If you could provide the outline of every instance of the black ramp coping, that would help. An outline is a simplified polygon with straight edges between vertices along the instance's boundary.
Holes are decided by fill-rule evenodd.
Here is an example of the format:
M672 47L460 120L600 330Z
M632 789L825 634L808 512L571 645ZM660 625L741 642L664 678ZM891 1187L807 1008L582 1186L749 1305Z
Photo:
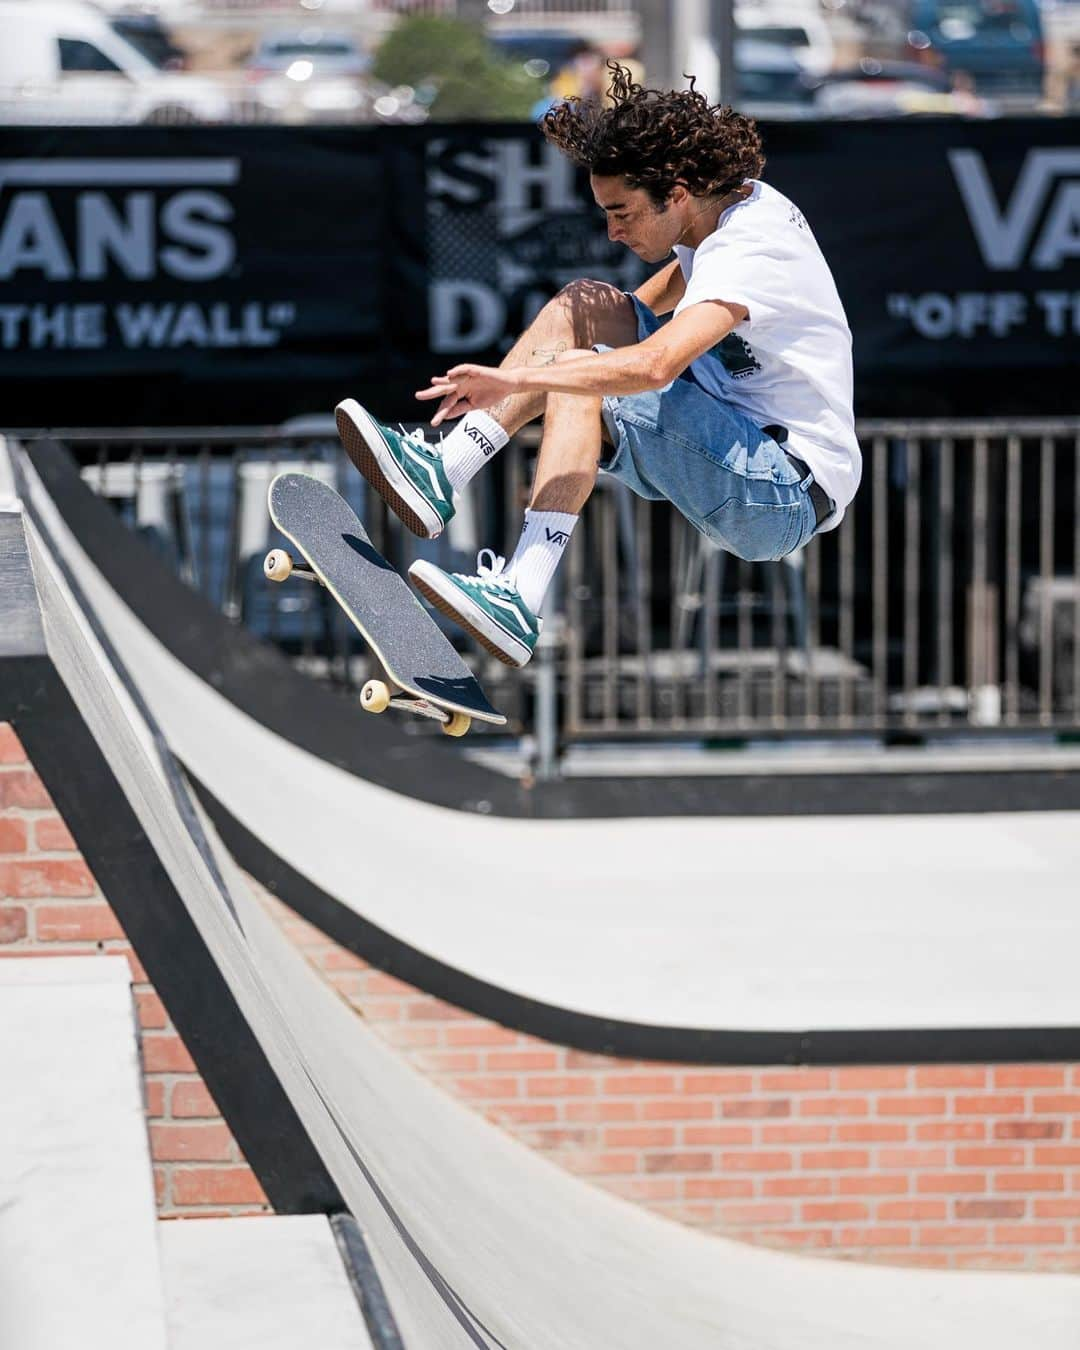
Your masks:
M473 674L425 610L410 586L374 547L351 507L333 488L311 475L288 471L274 478L268 496L271 518L309 560L378 654L392 680L410 691L452 702L458 708L482 718L504 720L483 694Z

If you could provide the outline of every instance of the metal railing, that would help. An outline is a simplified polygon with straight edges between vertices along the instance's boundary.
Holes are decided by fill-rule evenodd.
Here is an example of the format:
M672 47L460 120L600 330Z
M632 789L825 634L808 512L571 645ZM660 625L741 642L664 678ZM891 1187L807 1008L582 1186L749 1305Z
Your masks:
M853 734L909 739L1027 729L1080 732L1080 418L1000 422L871 422L859 426L865 469L861 489L841 526L780 563L746 563L716 548L666 505L643 502L604 478L588 504L550 598L545 637L534 663L518 674L475 652L469 658L519 733L539 727L550 759L557 741L619 737L736 738ZM421 554L457 570L472 570L476 548L493 543L506 552L518 533L535 439L522 438L471 485L446 536L431 544L408 535L345 461L330 423L310 419L291 428L262 431L59 433L80 456L85 476L180 573L226 613L280 646L311 672L350 689L366 678L367 660L358 637L325 595L309 587L272 587L262 579L262 557L277 541L265 511L266 487L279 466L305 466L342 490L357 509L377 546L402 571Z

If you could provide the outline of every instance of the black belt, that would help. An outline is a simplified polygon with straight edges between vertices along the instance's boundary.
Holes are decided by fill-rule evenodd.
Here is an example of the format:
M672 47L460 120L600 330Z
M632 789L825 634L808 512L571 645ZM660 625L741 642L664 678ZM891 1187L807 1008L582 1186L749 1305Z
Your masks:
M814 478L808 491L816 513L816 525L820 526L825 519L832 514L836 505ZM769 425L762 430L782 447L787 438L788 433L786 428L778 425ZM813 473L807 464L789 451L785 451L786 457L803 479Z

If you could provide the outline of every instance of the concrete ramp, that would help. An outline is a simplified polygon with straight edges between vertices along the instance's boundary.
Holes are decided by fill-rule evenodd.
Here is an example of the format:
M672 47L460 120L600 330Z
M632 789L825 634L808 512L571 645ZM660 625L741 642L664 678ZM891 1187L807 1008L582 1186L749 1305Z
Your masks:
M248 1219L209 1219L166 1221L159 1224L170 1350L357 1350L372 1350L372 1342L361 1319L329 1222L314 1215Z
M43 640L30 674L10 648L0 671L0 716L11 718L83 849L114 903L124 903L124 859L145 853L157 862L139 902L150 919L135 942L149 969L170 931L184 932L184 980L201 993L198 1007L189 1008L196 1059L221 1077L221 1090L211 1085L243 1144L255 1092L263 1095L291 1131L301 1184L292 1184L289 1155L271 1151L272 1183L298 1210L309 1185L323 1195L338 1194L363 1229L397 1326L393 1334L409 1350L658 1350L949 1350L970 1345L985 1350L1074 1350L1080 1339L1080 1280L1068 1276L899 1270L775 1254L682 1228L579 1182L470 1112L404 1064L320 978L259 906L179 770L143 691L105 635L74 571L66 575L46 533L19 513L0 514L4 593L36 605ZM79 754L82 772L97 754L94 800L77 799L64 787L64 754ZM45 715L50 700L71 723L59 745ZM93 827L118 814L136 830L119 839ZM251 1085L248 1093L232 1092L222 1061ZM175 986L157 981L170 1012ZM232 1041L242 1035L252 1049L238 1054Z
M0 960L0 1345L11 1350L105 1350L167 1350L164 1304L158 1259L152 1172L142 1101L134 1011L128 964L123 957Z

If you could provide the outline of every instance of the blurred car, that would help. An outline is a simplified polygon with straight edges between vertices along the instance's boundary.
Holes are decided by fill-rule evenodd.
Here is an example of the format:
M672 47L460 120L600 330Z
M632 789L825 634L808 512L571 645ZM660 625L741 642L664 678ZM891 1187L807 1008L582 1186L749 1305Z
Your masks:
M813 74L823 74L833 66L835 59L835 48L828 25L816 8L794 4L779 6L771 4L741 4L735 7L734 15L736 38L774 46L783 50L798 60L803 69Z
M139 12L115 14L108 20L112 29L132 45L159 70L183 70L187 63L186 53L172 41L169 31L156 14Z
M275 32L263 37L247 63L247 72L255 78L286 74L295 80L302 71L302 79L355 78L365 75L371 65L371 58L351 35L314 28Z
M831 72L816 82L812 94L814 115L846 118L924 115L990 115L995 109L983 100L973 98L964 91L954 89L952 79L947 72L913 62L885 62L864 56L855 66Z
M740 36L734 40L734 54L736 101L740 109L755 117L789 117L809 110L814 100L815 80L791 51L780 45Z
M230 118L231 104L227 93L208 78L159 69L113 27L95 6L70 0L0 0L0 29L5 39L0 45L0 122L23 124L75 124L223 122Z

